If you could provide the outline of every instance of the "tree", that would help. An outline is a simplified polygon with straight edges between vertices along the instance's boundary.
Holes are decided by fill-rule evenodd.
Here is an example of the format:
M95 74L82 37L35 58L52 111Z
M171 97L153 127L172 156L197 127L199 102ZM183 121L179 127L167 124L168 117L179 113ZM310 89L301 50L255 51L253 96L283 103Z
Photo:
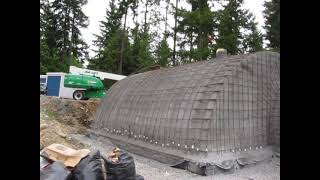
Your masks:
M217 41L216 48L223 48L227 49L228 53L233 54L231 55L237 54L241 52L240 44L242 43L243 37L243 36L240 31L243 28L245 28L247 20L248 12L248 10L245 10L241 9L242 4L244 0L230 0L226 6L224 6L224 9L219 12L219 15L218 19L219 23L218 28L218 37Z
M174 43L173 48L173 56L172 61L174 67L176 64L176 49L177 33L177 19L178 15L177 17L178 13L178 1L180 0L176 0L175 8L174 21L175 19L174 31L174 35L173 39Z
M109 62L110 60L106 50L111 48L113 47L109 45L111 44L115 44L115 40L120 38L118 37L112 37L118 35L117 33L122 32L120 31L121 21L121 17L118 12L119 10L115 2L115 0L111 0L109 3L109 9L106 9L106 16L104 21L100 21L100 35L95 35L96 39L93 41L94 45L98 48L96 52L97 53L95 57L91 59L90 59L88 68L94 69L102 71L107 71L109 67L105 66L108 64L113 64ZM110 61L114 62L114 58ZM117 46L114 46L115 49L117 49ZM114 53L114 50L110 51ZM111 72L115 72L117 71L113 71Z
M171 56L171 50L167 42L168 34L168 27L167 29L168 23L167 24L168 16L168 12L170 0L166 0L165 16L164 20L165 24L165 29L163 34L163 38L158 45L156 51L156 58L158 65L160 65L162 67L166 67L169 65L169 61Z
M148 25L146 28L145 26L143 30L140 34L140 39L138 55L138 60L137 58L138 64L138 69L142 69L143 68L148 67L154 64L154 60L151 54L150 43L151 39L150 38Z
M116 4L114 0L109 2L109 9L107 9L105 21L101 21L101 31L100 35L96 35L95 45L98 46L97 55L90 60L89 68L104 71L121 74L128 75L137 70L138 66L138 55L140 50L141 36L139 33L138 27L137 25L137 30L132 33L135 38L134 41L134 45L130 45L129 37L129 33L126 25L128 10L132 10L135 15L138 1L136 0L123 0ZM135 53L132 53L132 46L135 48ZM122 25L121 21L122 17L124 20Z
M117 14L118 9L115 3L115 0L111 0L108 5L109 9L106 9L106 14L105 21L100 21L100 35L96 35L95 33L96 40L93 41L94 45L98 47L98 51L95 51L99 54L97 55L101 55L99 53L103 48L106 43L111 37L112 34L117 30L118 30L121 24L121 18L118 13Z
M123 64L123 60L124 54L125 48L124 50L125 43L124 45L126 38L127 40L127 28L126 30L127 15L129 6L132 4L133 7L130 9L134 9L136 6L136 0L122 0L120 3L119 11L121 16L125 15L124 16L123 31L122 36L121 51L120 59L118 69L118 73L121 74L122 74Z
M130 55L130 59L129 60L131 65L130 68L129 67L131 73L135 72L137 71L139 66L140 66L139 63L138 59L139 55L140 45L140 34L139 27L140 27L139 23L136 22L134 27L131 32L133 41L133 43L131 47Z
M61 63L63 62L59 60L59 51L58 46L60 34L58 32L58 28L57 22L58 22L51 8L51 3L47 0L41 0L40 3L40 73L42 74L46 74L46 72L51 71L66 71L67 68L65 64Z
M272 0L268 1L265 1L264 5L265 9L263 12L264 14L265 22L266 36L265 35L266 39L270 42L267 45L268 47L277 51L280 51L280 0Z
M40 3L40 69L41 73L45 73L48 71L58 71L67 72L70 65L81 67L84 59L88 58L88 54L87 50L88 46L83 40L81 36L80 28L86 28L88 24L88 18L82 11L82 6L86 4L88 0L56 0L52 1L46 0L41 0Z
M166 39L165 36L161 42L160 42L156 51L157 63L162 67L167 67L169 62L169 60L171 56L171 49L170 49Z
M243 52L250 52L248 53L257 52L263 50L263 36L261 32L257 29L257 23L255 22L255 18L253 17L253 19L248 22L248 27L247 29L251 32L244 38L243 45ZM253 15L250 14L250 16L253 16Z
M123 30L119 29L112 34L105 47L104 48L103 54L104 56L103 61L104 63L102 64L103 70L109 72L113 73L117 73L119 69L119 63L118 63L121 57L121 53L122 37L121 33L122 31Z
M63 34L59 45L58 46L61 50L61 61L65 62L69 66L73 58L79 59L82 64L85 58L87 58L88 54L87 50L88 46L84 41L81 36L80 28L86 28L88 25L88 18L83 12L81 7L87 4L87 0L54 0L52 4L52 8L54 13L55 19L57 19L57 25L60 27L56 30L58 34Z
M199 61L204 60L210 55L209 44L209 37L213 35L214 29L216 29L215 16L216 16L215 12L212 12L210 8L207 0L190 0L186 1L191 5L191 11L186 10L181 8L178 12L178 16L182 20L178 20L179 24L176 31L184 35L179 44L180 50L182 52L178 53L184 57L181 59L186 59L186 56L189 56L189 63L193 60ZM189 48L185 48L186 45Z
M136 65L138 71L141 69L154 65L155 61L152 55L151 48L151 43L154 39L153 40L153 35L150 31L150 25L154 25L156 20L157 22L158 20L156 12L156 11L152 10L152 11L149 10L155 5L159 5L160 1L158 0L145 0L144 8L144 12L142 28L140 30L139 27L140 27L138 23L136 23L136 26L133 32L134 41L133 48L132 52L133 51L137 53L136 59L132 61L137 63L137 67ZM150 12L153 12L154 17L153 18L148 16Z

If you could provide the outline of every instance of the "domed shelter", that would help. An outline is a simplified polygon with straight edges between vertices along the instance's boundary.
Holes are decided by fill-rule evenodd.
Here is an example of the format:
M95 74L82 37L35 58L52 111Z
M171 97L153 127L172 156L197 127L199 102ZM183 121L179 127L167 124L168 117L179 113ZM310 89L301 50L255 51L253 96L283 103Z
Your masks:
M130 76L114 84L109 91L106 98L102 100L96 114L96 119L92 127L92 132L97 135L109 138L118 146L172 165L177 165L197 173L204 169L200 174L211 174L215 164L222 169L231 169L236 164L243 165L269 158L274 146L280 148L280 54L272 52L259 52L253 54L230 56L223 56L211 60L192 63L176 67L160 69ZM190 165L182 165L184 161Z

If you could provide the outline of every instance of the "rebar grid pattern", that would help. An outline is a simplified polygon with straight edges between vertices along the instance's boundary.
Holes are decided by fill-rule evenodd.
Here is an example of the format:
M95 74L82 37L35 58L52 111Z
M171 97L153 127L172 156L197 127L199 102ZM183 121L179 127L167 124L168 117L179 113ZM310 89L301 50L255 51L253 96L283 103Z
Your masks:
M114 136L120 136L130 138L150 144L185 151L218 152L244 150L269 145L280 145L280 54L271 52L260 52L255 54L231 56L223 58L189 64L177 67L152 71L131 76L114 84L109 91L107 97L103 99L97 111L97 119L92 125L93 130Z

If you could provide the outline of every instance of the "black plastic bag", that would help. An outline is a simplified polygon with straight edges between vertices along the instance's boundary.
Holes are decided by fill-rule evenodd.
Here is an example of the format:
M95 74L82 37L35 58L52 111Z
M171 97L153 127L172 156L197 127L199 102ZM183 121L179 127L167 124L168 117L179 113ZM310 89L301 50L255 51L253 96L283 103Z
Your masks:
M104 169L105 165L105 163L103 159L102 159L99 151L94 151L90 153L89 154L89 155L81 160L78 165L74 168L72 178L72 180L106 180L106 174Z
M40 155L40 170L44 169L46 167L52 163L52 161Z
M107 159L105 160L106 164L107 172L107 179L110 180L136 180L136 173L134 161L133 157L126 152L122 150L120 150L119 162L117 163L113 163L109 160Z
M40 180L70 180L71 178L71 172L66 168L62 162L57 161L40 170Z

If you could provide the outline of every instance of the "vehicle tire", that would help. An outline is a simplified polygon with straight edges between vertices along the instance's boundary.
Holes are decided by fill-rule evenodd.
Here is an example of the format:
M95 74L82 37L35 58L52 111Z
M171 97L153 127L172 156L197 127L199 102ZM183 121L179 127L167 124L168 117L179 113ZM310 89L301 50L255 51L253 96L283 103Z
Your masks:
M73 95L73 99L76 100L83 100L84 98L84 93L85 92L81 91L78 90L74 92Z

